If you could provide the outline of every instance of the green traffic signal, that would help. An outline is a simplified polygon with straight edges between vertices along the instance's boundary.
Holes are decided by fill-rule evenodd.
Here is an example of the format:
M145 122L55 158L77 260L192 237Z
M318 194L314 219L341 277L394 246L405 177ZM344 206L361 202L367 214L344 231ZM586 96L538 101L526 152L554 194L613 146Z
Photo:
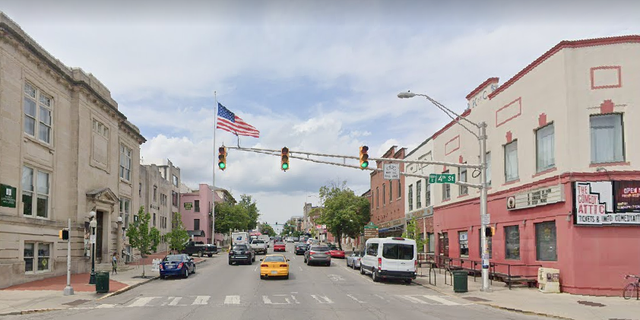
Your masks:
M219 164L219 168L223 170L226 168L226 164L221 162Z
M286 163L283 163L282 166L282 170L287 170L289 167L290 166Z
M363 169L368 167L368 162L364 161L366 162L362 162L361 164L361 168L363 168Z

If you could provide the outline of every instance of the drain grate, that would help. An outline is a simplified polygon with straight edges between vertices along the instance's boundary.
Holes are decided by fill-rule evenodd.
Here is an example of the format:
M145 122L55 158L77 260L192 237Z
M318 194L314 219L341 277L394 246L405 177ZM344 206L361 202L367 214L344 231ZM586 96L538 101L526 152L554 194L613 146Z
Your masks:
M470 301L479 302L486 302L491 300L489 300L477 297L462 297L462 298Z
M604 307L605 305L600 303L588 301L577 301L578 303L583 305L595 307Z
M74 307L85 303L91 300L86 300L78 299L80 300L76 300L66 303L62 304L65 305L74 306Z

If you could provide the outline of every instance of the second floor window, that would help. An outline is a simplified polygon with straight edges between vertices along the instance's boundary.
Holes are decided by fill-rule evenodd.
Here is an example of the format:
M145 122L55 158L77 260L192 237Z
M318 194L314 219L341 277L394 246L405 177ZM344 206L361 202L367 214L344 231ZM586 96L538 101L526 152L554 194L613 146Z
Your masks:
M624 161L624 148L622 114L609 114L605 115L595 115L590 117L591 145L591 163L597 163L620 162Z
M200 212L200 202L199 200L195 200L194 203L194 208L195 206L194 211L196 212Z
M32 217L49 218L48 213L48 209L50 193L50 188L49 173L44 172L25 166L23 167L21 184L22 192L23 215Z
M25 83L24 90L24 132L29 135L45 143L50 144L51 142L52 120L52 113L53 101L51 97L43 93L34 86L29 83Z
M467 168L459 168L459 181L462 182L467 182ZM467 195L468 193L468 187L466 186L461 186L463 185L459 186L459 194L460 196Z
M554 128L553 124L550 124L541 128L536 131L536 153L537 172L539 172L555 167L554 138Z
M178 205L179 207L179 196L177 192L173 191L172 192L172 205L177 207Z
M443 183L442 186L442 199L443 201L448 200L451 198L450 191L451 185L447 183ZM444 170L443 174L448 174L449 172L449 170L445 171Z
M422 207L421 196L421 182L423 181L417 181L416 184L416 208L418 208L418 209Z
M429 184L427 179L425 179L425 187L426 191L425 204L427 207L431 205L431 184Z
M409 211L412 211L413 209L413 185L409 185L408 193L408 197Z
M383 207L386 202L386 197L385 199L386 191L386 186L385 184L381 185L383 186L383 192L382 190L383 196L382 194L383 205Z
M505 162L505 181L508 182L516 180L519 178L518 173L518 167L517 144L517 140L515 140L509 143L504 146Z
M126 146L125 145L121 145L120 152L120 178L129 181L131 180L132 150Z
M401 196L403 191L402 188L400 180L399 180L397 184L398 185L398 189L397 192L399 199Z
M389 181L389 202L393 201L392 200L392 181Z

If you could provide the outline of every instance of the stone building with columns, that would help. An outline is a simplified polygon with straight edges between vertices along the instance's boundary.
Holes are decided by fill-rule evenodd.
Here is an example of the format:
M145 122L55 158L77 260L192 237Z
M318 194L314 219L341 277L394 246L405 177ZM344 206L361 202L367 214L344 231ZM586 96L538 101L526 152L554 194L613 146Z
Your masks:
M66 273L67 242L58 238L59 231L71 223L72 273L87 272L91 267L89 240L90 211L96 213L96 264L109 263L109 257L122 246L122 223L119 219L122 206L128 205L129 209L139 207L138 192L140 145L146 141L137 127L128 121L106 87L92 75L78 68L70 68L43 49L12 20L0 12L0 187L1 191L0 214L0 288Z

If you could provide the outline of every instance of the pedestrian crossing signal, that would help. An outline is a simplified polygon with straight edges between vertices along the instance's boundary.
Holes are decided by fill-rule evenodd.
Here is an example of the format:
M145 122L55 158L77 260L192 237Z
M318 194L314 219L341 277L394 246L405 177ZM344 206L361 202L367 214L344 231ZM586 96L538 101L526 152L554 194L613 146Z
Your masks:
M223 170L223 172L226 168L226 160L227 154L226 147L223 146L219 148L219 154L218 159L219 157L218 165L219 169Z
M69 238L69 230L67 229L61 229L63 230L59 230L59 238L63 240L68 240Z
M281 169L286 172L289 168L289 150L287 147L283 147L281 151Z
M485 236L488 237L493 237L491 236L495 235L495 228L490 226L486 226L485 229Z
M359 157L360 168L364 170L365 169L367 168L369 164L368 159L368 150L369 150L368 146L362 146L358 149L360 150Z

